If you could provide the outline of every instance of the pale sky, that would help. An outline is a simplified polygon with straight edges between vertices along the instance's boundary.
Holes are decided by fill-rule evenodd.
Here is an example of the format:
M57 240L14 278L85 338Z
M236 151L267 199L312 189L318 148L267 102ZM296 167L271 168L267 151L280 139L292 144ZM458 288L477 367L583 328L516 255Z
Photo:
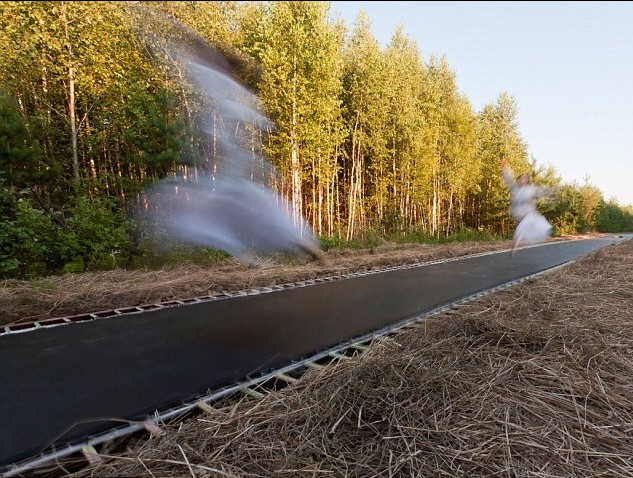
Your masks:
M515 99L518 109L518 122L521 135L528 146L528 153L541 165L554 167L565 182L583 183L585 177L602 191L605 201L614 198L623 206L633 203L633 2L508 1L408 1L332 1L330 11L333 17L337 12L351 29L359 10L364 10L371 21L373 34L384 49L399 24L403 25L405 35L416 43L422 59L428 61L431 55L444 56L455 73L458 88L470 101L476 112L488 103L494 103L501 92L506 92Z

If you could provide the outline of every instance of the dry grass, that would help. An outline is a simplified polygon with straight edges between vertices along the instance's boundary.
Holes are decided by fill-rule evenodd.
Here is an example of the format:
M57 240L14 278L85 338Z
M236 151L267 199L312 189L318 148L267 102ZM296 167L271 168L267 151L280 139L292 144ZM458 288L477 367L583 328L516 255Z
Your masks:
M605 247L562 269L460 307L457 312L443 314L389 338L374 343L361 355L308 373L292 385L258 401L222 402L191 420L163 426L165 435L143 437L128 443L126 450L71 475L77 477L384 477L633 477L633 255L633 240Z

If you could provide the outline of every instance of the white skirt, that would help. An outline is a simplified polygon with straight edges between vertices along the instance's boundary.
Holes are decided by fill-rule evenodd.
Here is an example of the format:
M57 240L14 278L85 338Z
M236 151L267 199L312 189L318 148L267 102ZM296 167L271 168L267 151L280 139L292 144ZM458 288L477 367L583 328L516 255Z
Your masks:
M545 241L550 234L551 234L552 228L548 221L543 216L536 212L530 212L520 221L516 228L514 235L514 241L519 243L517 245L529 245L538 244Z

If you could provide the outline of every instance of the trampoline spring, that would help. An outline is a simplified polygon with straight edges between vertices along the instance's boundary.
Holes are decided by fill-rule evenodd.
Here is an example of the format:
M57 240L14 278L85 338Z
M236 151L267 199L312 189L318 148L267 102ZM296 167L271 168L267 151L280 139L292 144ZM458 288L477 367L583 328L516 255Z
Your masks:
M367 349L368 347L369 346L359 343L354 343L349 347L359 351L363 351Z
M264 394L253 389L249 387L245 387L240 390L243 394L244 394L251 397L256 399L259 400L264 398L265 394Z
M212 406L207 403L203 401L199 401L196 405L198 408L207 413L213 413L214 410Z
M289 384L293 383L297 381L297 379L290 376L284 373L277 373L274 377Z

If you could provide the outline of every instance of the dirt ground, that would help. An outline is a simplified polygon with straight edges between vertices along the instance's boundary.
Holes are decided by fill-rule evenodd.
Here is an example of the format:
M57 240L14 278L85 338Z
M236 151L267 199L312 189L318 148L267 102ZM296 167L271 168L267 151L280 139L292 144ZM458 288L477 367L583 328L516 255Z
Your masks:
M633 477L633 240L604 247L565 267L460 306L458 310L440 314L394 335L375 341L363 353L308 372L291 385L258 400L247 397L219 401L184 422L161 424L161 428L126 441L101 445L98 462L71 473L61 462L53 467L60 475L78 477L385 477ZM350 264L321 268L329 274L349 272L362 256L365 269L412 260L433 260L442 254L463 255L464 249L443 247L405 251L376 251L378 262L368 259L375 254L341 253L335 262ZM280 266L270 266L282 282L320 272L306 263L291 272ZM260 285L273 277L262 271L251 271L245 282L228 281L214 287ZM473 246L478 251L508 247L502 244ZM183 294L191 291L180 284L172 290Z

